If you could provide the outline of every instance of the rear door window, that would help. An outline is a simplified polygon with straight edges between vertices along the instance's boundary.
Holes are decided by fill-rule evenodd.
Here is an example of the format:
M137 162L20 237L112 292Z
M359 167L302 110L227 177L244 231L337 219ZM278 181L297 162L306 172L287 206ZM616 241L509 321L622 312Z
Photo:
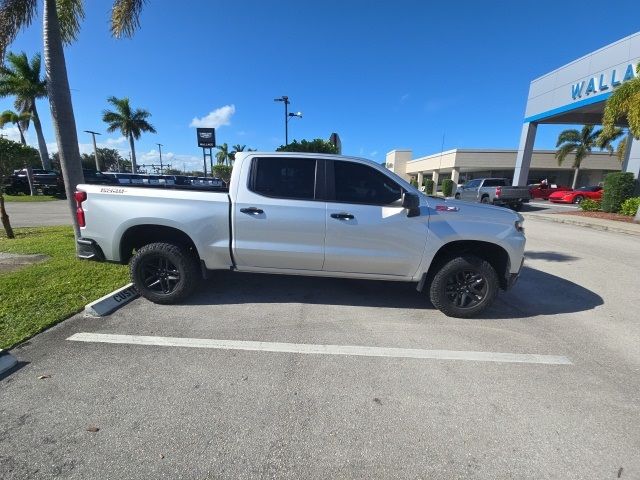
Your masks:
M316 174L316 159L306 158L280 158L267 157L254 159L252 166L252 177L249 188L254 192L268 197L307 200L312 200L316 198L315 192Z

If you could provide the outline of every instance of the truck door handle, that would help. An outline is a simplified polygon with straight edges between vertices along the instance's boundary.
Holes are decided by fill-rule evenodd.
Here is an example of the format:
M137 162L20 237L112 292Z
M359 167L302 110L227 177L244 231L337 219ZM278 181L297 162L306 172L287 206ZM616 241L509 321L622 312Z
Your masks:
M355 218L354 215L347 213L332 213L330 216L333 218L341 220L351 220Z
M240 211L241 212L246 214L255 215L263 214L264 212L263 210L255 207L251 207L247 208L241 208Z

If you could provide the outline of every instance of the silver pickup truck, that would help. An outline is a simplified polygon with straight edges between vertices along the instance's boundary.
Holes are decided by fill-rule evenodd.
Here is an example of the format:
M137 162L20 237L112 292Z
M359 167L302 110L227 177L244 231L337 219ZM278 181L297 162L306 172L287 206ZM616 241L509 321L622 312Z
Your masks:
M215 270L415 282L418 290L427 294L434 306L449 316L466 317L477 315L492 303L499 290L512 287L522 267L525 242L521 215L505 209L428 197L381 165L359 158L318 154L249 152L237 154L228 190L206 191L186 186L113 186L79 185L75 198L82 238L78 240L78 256L86 259L130 263L131 277L141 295L157 303L176 303L186 298L209 271Z
M523 203L528 203L530 198L530 192L528 187L523 187L511 186L511 182L507 179L501 178L482 178L471 180L458 188L454 198L461 200L501 206L507 206L517 211L521 209Z

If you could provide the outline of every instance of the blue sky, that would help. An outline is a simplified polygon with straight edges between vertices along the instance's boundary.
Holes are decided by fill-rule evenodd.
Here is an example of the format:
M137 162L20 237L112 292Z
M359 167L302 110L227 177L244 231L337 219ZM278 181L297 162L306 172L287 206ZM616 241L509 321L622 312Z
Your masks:
M303 119L291 119L289 139L327 137L335 130L342 138L343 152L383 161L385 153L395 148L411 148L416 156L439 152L444 132L444 148L517 148L530 80L596 49L638 31L636 2L624 0L605 5L584 1L453 1L449 2L350 0L307 1L203 0L184 2L149 0L142 17L142 28L131 40L113 40L108 33L109 0L89 0L80 38L65 50L81 149L90 152L88 129L102 131L101 143L127 152L127 146L119 134L107 134L100 117L108 96L129 96L134 106L149 109L158 134L145 134L137 144L139 163L157 161L157 142L164 144L163 155L181 169L184 162L188 169L201 165L201 153L195 142L194 118L217 125L217 143L242 144L262 150L272 150L284 142L283 106L272 99L288 94L292 110L303 112ZM34 53L42 50L40 17L33 26L21 33L9 50ZM535 148L553 148L558 127L541 126ZM54 144L46 100L39 104L47 141ZM0 99L0 111L12 107L11 99ZM31 131L28 139L35 145L35 134Z

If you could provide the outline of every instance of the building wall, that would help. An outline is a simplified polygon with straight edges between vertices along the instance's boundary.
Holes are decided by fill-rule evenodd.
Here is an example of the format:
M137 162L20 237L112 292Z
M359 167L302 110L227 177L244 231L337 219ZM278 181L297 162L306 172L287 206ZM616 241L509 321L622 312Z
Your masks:
M439 181L451 177L452 169L460 171L460 181L489 176L511 178L516 161L517 150L484 150L456 149L411 160L412 151L408 150L395 150L387 154L386 160L388 167L407 180L422 172L428 179L433 172L439 172ZM546 178L563 185L571 184L573 173L572 167L574 159L574 155L569 155L564 161L562 166L559 166L553 150L540 150L533 153L529 181L534 182ZM578 184L585 185L599 183L608 172L621 170L621 166L617 156L602 152L595 152L583 160Z
M610 93L618 82L622 82L627 74L635 75L635 67L640 61L640 31L589 54L532 81L530 86L525 115L525 121L536 121L538 116L542 116L558 109L570 109L582 104L586 105L604 100ZM593 90L589 88L592 81Z

